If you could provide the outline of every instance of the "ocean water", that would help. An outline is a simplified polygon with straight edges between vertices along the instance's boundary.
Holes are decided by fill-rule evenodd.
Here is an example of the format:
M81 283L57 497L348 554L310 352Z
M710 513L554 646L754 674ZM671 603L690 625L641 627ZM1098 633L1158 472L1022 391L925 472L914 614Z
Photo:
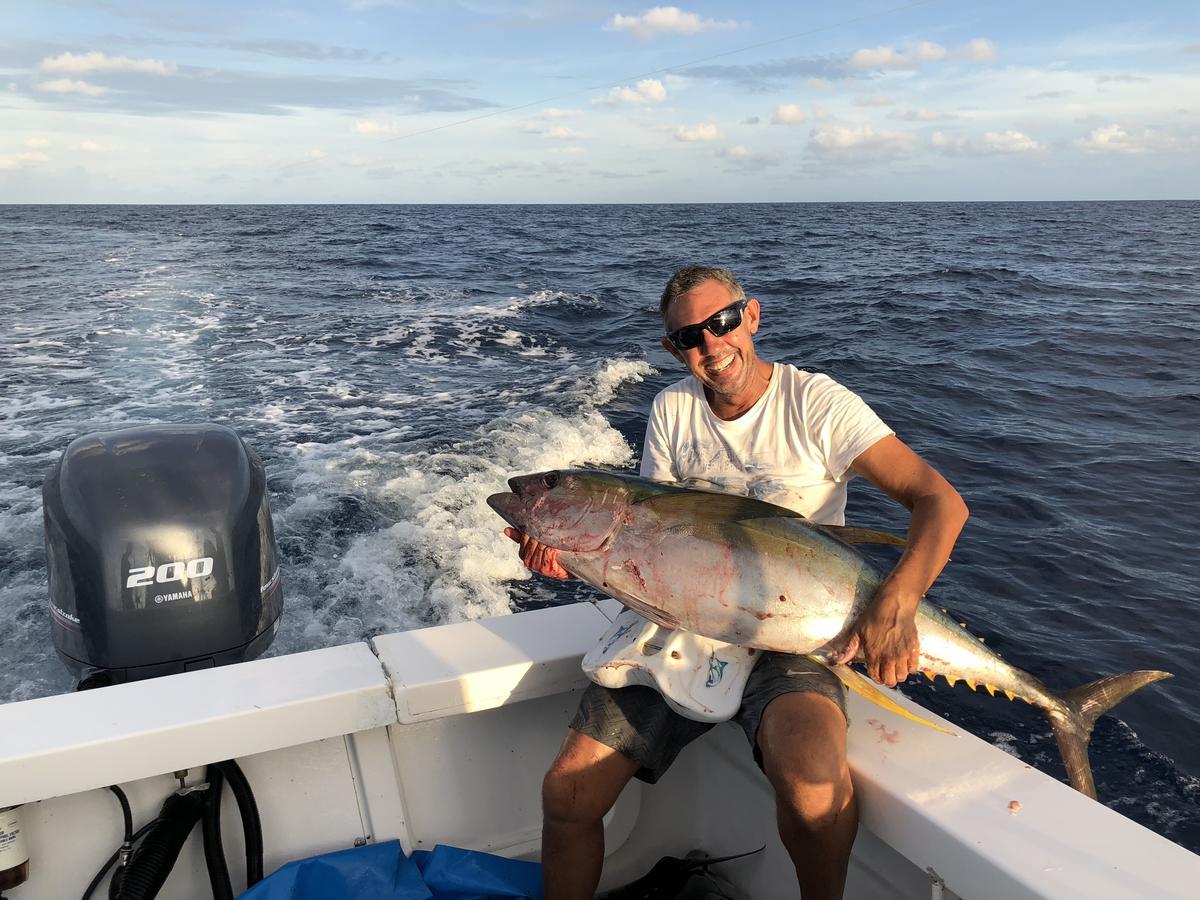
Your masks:
M40 481L67 443L82 432L156 422L220 421L234 427L263 456L285 571L285 620L271 655L337 644L399 630L590 598L590 588L529 577L484 499L513 474L571 465L635 467L650 399L683 373L661 346L656 296L673 268L695 260L730 266L763 306L760 354L828 373L859 393L959 488L973 511L952 562L930 595L1014 663L1059 689L1134 668L1163 668L1177 677L1134 696L1098 725L1091 749L1098 789L1107 805L1196 851L1200 844L1200 557L1196 553L1200 500L1200 203L1124 203L442 207L0 207L0 703L72 689L50 643L41 524ZM909 695L1042 770L1064 777L1056 748L1041 714L1029 707L914 679ZM851 486L849 522L903 530L905 513L866 484Z

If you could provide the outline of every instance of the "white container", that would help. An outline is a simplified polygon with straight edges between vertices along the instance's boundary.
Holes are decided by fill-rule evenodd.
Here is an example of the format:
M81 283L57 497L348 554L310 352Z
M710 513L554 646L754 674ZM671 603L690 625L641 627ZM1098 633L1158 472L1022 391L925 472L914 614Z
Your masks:
M19 806L0 809L0 891L15 887L25 882L28 877L28 862L29 856L22 830Z

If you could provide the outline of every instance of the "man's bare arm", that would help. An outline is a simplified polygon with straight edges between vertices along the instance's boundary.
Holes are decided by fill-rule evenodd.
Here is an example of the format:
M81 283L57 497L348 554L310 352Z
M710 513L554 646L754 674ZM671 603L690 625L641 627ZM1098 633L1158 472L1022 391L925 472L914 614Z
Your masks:
M944 477L899 439L889 435L855 458L851 468L911 511L907 548L866 609L835 644L834 651L841 650L836 661L845 663L861 653L871 678L890 687L905 680L918 667L919 643L914 621L919 601L946 565L956 540L969 515L965 502Z

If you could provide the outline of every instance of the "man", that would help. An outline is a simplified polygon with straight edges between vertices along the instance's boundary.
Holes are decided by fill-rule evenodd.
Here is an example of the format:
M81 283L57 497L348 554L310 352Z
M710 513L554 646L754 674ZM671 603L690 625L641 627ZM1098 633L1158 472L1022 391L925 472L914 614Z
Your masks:
M654 480L700 482L705 486L748 494L789 507L822 524L843 524L847 481L860 474L906 507L911 513L907 548L866 609L830 645L839 662L862 659L872 679L892 687L918 667L917 604L945 565L968 514L962 499L948 482L894 435L860 398L827 377L759 359L752 340L760 325L760 309L727 270L693 265L675 272L664 290L660 308L667 334L662 344L692 375L657 395L648 421L641 474ZM830 672L803 657L766 653L755 666L736 717L776 794L778 827L805 900L841 897L858 818L846 756L846 722L842 686ZM602 818L632 776L655 782L683 746L711 726L678 716L650 687L628 687L615 691L590 685L543 786L544 819L542 857L547 900L592 898L603 863ZM508 528L528 567L550 577L567 578L554 550Z

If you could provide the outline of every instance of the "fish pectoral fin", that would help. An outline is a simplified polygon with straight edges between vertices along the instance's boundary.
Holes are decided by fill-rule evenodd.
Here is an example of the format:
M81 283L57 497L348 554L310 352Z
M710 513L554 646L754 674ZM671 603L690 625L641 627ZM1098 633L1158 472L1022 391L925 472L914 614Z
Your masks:
M670 631L678 629L679 621L663 612L638 600L628 597L622 597L621 602L626 606L646 619Z
M907 543L906 539L883 531L846 526L822 525L816 526L837 538L849 544L880 544L904 547Z
M904 718L922 724L935 730L956 737L956 733L919 716L899 705L879 689L874 682L854 670L848 665L830 665L815 656L808 657L825 666L838 677L849 690L882 707Z

